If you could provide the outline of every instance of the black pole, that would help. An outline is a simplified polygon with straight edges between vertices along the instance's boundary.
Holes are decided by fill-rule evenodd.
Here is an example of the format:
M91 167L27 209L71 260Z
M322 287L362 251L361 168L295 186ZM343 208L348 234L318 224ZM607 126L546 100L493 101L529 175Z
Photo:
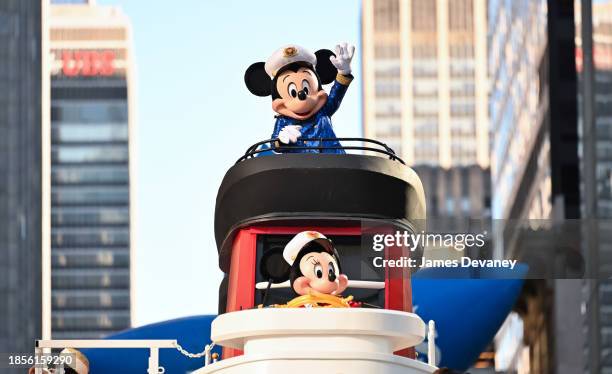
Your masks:
M593 59L593 35L592 12L592 0L581 0L581 30L582 52L582 83L581 87L582 105L582 134L583 142L582 169L584 185L584 220L586 224L585 231L585 253L587 260L588 288L589 292L586 300L587 310L588 367L590 373L596 374L600 373L601 351L599 288L598 276L599 272L599 256L597 242L598 231L597 212L597 185L596 166L597 162L596 149L595 103L595 65Z
M272 279L269 279L268 281L268 285L264 294L263 301L262 300L262 304L265 308L267 301L268 297L270 288L271 288L272 283Z

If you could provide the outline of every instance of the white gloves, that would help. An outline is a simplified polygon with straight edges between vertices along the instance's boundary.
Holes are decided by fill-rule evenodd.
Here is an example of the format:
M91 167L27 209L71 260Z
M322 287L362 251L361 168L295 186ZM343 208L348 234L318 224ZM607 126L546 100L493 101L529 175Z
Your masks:
M345 42L336 46L335 51L335 56L330 56L330 60L333 65L338 69L338 73L342 75L348 75L351 73L351 69L350 64L353 57L355 51L355 47Z
M296 143L298 138L302 136L300 130L302 127L298 125L288 125L283 127L279 133L278 138L282 143L287 144L292 143Z

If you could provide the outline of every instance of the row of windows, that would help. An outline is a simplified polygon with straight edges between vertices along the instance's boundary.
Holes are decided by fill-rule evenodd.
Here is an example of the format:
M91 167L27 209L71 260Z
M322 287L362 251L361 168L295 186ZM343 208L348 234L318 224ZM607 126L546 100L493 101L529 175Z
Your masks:
M127 54L127 49L114 48L110 49L105 48L101 49L97 48L88 48L87 51L102 53L112 51L114 54L115 60L126 60ZM55 57L56 60L61 60L63 55L64 51L72 53L76 51L72 49L52 49L51 52Z
M129 230L126 228L69 228L52 228L52 247L71 247L94 246L117 246L125 247L129 246L130 240Z
M420 97L425 98L436 97L438 94L438 80L416 79L413 84L413 94L415 98ZM395 82L391 83L381 82L376 82L376 95L382 97L392 97L400 95L401 86ZM458 82L454 88L451 84L451 90L450 92L451 96L459 98L464 97L474 97L474 82L464 82Z
M91 101L75 100L60 103L54 102L51 109L51 122L82 123L126 123L128 119L128 109L127 102L123 100ZM74 90L74 88L69 89Z
M96 225L115 225L128 224L130 216L128 207L69 207L64 206L53 208L51 214L51 222L53 227L75 225L75 226Z
M455 140L461 141L462 138L466 141L470 141L471 142L476 136L476 135L473 130L474 129L451 129L451 135L454 140L457 139Z
M449 29L453 31L469 31L473 29L473 7L472 0L449 0L448 3L449 8L448 12L449 22Z
M124 268L129 267L129 249L124 248L122 249L73 249L69 250L61 249L53 249L52 254L52 264L53 268L84 268L93 267L98 268L103 267Z
M417 63L413 64L413 77L418 78L428 77L433 78L438 76L438 72L437 63L425 62L423 63Z
M114 330L129 327L130 323L130 315L128 311L106 311L102 312L98 311L87 312L83 311L77 312L65 312L57 311L52 314L52 328L55 329L69 330L92 329L105 329Z
M401 127L399 123L398 124L385 126L377 125L376 130L376 135L378 138L382 138L387 137L392 138L401 136Z
M377 68L375 72L375 77L377 80L386 78L399 79L400 77L400 72L401 70L399 66L395 66L397 67L390 67L382 69L381 68Z
M436 0L411 0L411 21L413 30L435 32L437 27ZM473 5L472 0L448 0L448 26L451 31L469 31L473 29ZM378 0L374 2L374 26L377 31L390 31L399 29L399 0Z
M401 113L401 101L396 98L388 98L386 99L377 99L375 105L375 109L377 113L383 113L388 112L397 113Z
M475 94L475 84L473 80L464 80L452 79L450 82L450 92L451 96L457 97L461 97L472 96Z
M451 153L452 161L453 165L469 165L474 164L474 160L476 159L476 152L472 150L459 150L457 151L452 151Z
M102 40L117 40L115 41L126 40L127 36L125 28L110 28L106 27L104 28L52 28L50 31L50 40L63 40L76 41L81 40L85 41Z
M127 124L96 124L96 125L56 123L52 128L52 140L54 143L65 142L105 142L128 141L128 128Z
M79 310L96 309L126 309L130 307L130 295L128 290L72 290L68 291L62 290L55 290L52 294L52 305L53 309L75 309Z
M57 163L90 163L99 162L112 163L127 162L129 154L129 150L127 145L97 145L93 146L54 146L52 149L52 162Z
M54 339L102 339L115 331L103 330L95 330L97 329L89 330L82 330L84 329L64 331L60 329L54 328L52 331L52 335ZM127 326L123 328L120 327L115 330L120 331L130 326Z
M608 142L598 142L596 145L596 152L598 160L599 161L608 161L612 160L612 145Z
M52 272L52 282L54 289L95 289L100 288L117 289L129 287L130 281L129 270L117 269L97 269L77 270L57 269Z
M421 121L415 122L415 135L421 138L424 137L438 137L437 121L431 121L425 120L427 121Z
M464 67L466 66L458 67L452 67L451 65L451 69L450 74L451 78L469 78L474 77L475 73L475 69L471 67Z
M374 51L375 57L378 59L398 59L400 56L400 50L399 45L395 44L376 44Z
M399 29L399 0L378 0L373 2L374 12L374 27L376 31L390 31Z
M401 112L399 111L377 111L374 116L378 119L400 119L401 117Z
M432 0L411 0L411 15L412 29L416 31L435 31L437 19L436 14L436 1Z
M457 153L461 153L465 151L475 151L476 147L476 139L472 136L458 136L454 137L451 145L451 151Z
M449 51L451 60L458 59L464 59L468 58L469 59L474 57L474 44L451 44L449 47Z
M375 90L376 96L383 97L395 97L400 96L401 91L401 87L399 81L389 82L390 83L382 82L377 82L375 86Z
M414 158L414 163L418 165L435 165L439 164L439 156L436 150L427 150L425 151L415 151Z
M89 166L85 167L81 166L54 166L52 169L52 184L95 184L99 183L108 184L125 184L129 182L129 171L127 165L114 165L112 166Z
M451 115L454 116L473 116L475 112L475 105L472 103L456 103L452 102L451 105Z
M52 204L55 205L74 204L79 205L103 205L107 204L118 205L125 205L129 203L129 187L123 187L110 186L101 187L80 186L76 187L54 187L52 190Z
M426 58L435 59L437 55L437 46L434 44L415 44L412 48L412 57L415 59Z

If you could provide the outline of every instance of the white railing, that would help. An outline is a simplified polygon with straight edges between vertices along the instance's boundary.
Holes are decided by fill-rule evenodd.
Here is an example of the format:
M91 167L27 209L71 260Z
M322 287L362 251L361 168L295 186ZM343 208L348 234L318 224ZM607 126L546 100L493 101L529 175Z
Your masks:
M428 364L432 366L436 366L436 352L435 337L436 333L435 328L435 322L431 319L428 324L427 334L428 342Z
M100 348L104 349L131 348L149 349L148 369L147 374L160 374L165 372L164 368L159 366L159 349L166 348L176 349L177 345L177 340L36 340L35 353L37 358L42 357L44 349L61 349L69 347L72 348ZM43 374L42 367L37 366L35 369L35 374Z

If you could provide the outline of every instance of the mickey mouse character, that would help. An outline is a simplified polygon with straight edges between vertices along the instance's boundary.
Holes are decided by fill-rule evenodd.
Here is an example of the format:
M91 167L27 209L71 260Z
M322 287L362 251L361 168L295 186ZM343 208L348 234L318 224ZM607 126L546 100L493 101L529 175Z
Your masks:
M317 149L317 147L340 147L338 140L328 141L320 141L316 138L337 138L332 128L331 117L338 108L352 79L350 64L356 48L345 43L336 46L335 53L326 49L319 50L314 53L300 46L290 45L280 48L265 62L258 62L251 65L245 73L245 83L250 92L257 96L272 96L272 109L277 113L275 127L271 137L286 145L298 143L298 138L308 139L299 145L308 149L289 149L282 152L315 153L345 153L343 149ZM322 85L333 82L329 95L323 90Z
M348 277L341 272L338 254L331 241L322 234L315 231L304 231L296 235L286 246L283 252L283 257L287 263L291 266L289 276L291 288L299 295L308 295L314 292L331 295L339 295L348 287Z

